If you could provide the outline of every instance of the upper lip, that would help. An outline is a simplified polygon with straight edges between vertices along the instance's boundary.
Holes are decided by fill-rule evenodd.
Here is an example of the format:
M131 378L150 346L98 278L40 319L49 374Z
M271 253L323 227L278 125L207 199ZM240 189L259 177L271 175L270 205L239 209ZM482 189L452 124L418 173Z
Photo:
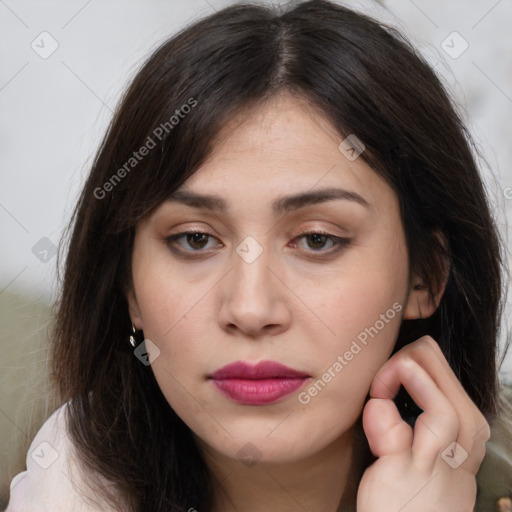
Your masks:
M237 361L224 366L212 373L208 375L208 378L220 380L237 378L242 379L251 379L288 378L299 378L310 377L306 373L293 369L275 361L261 361L255 365L241 361Z

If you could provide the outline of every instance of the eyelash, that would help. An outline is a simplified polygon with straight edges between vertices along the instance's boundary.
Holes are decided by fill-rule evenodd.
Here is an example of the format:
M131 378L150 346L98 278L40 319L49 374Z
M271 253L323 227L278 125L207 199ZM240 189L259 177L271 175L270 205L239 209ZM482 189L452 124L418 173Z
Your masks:
M319 251L312 250L313 253L320 253L322 256L315 256L309 255L310 258L315 259L325 258L336 253L344 248L346 248L351 244L351 239L336 236L321 230L315 230L311 231L302 231L292 240L294 241L312 235L318 235L326 237L334 242L333 248L330 250L323 250ZM170 236L165 239L166 244L173 250L186 258L197 258L203 256L200 254L206 252L201 249L195 250L186 250L175 247L176 241L188 235L201 234L212 238L216 238L209 233L201 231L185 231ZM200 253L196 256L191 254L195 253Z

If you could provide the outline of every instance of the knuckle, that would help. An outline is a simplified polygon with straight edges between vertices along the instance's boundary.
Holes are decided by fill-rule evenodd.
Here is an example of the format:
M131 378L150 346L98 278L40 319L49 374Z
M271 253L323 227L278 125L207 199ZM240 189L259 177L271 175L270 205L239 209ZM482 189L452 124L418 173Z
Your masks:
M402 358L401 360L402 370L405 376L412 376L417 373L417 364L413 359L409 358Z
M413 343L408 346L411 352L423 353L434 352L438 354L442 351L441 350L437 342L429 335L425 335L420 338Z
M434 340L434 338L429 335L422 336L422 340L426 349L431 350L437 353L441 353L441 350L438 343Z
M461 425L460 426L460 421L459 417L454 409L453 408L447 416L447 421L449 426L451 426L452 432L456 435L459 433ZM447 429L449 428L447 425Z

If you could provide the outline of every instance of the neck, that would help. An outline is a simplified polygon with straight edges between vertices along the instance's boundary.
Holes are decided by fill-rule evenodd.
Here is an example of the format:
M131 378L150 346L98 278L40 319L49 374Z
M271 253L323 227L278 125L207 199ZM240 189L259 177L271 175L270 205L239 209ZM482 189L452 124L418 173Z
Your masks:
M366 454L359 426L356 424L324 449L305 459L289 463L269 462L258 461L255 465L246 466L239 461L231 459L211 450L202 449L208 467L214 478L214 505L211 512L259 512L271 510L275 512L294 512L298 510L306 510L310 512L355 512L357 487L363 471Z

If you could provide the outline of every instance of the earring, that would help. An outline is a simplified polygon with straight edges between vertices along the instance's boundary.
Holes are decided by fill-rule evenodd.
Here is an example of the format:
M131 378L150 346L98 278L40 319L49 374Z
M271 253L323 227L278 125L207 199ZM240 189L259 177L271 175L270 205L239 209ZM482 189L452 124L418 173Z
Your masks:
M135 347L143 341L144 341L143 331L141 330L137 331L133 325L132 323L132 333L129 338L129 342L132 347Z

